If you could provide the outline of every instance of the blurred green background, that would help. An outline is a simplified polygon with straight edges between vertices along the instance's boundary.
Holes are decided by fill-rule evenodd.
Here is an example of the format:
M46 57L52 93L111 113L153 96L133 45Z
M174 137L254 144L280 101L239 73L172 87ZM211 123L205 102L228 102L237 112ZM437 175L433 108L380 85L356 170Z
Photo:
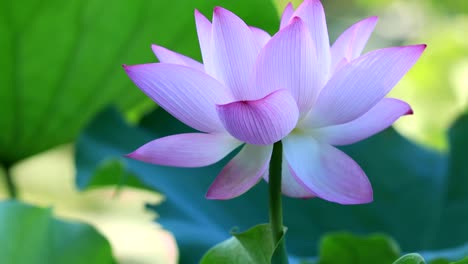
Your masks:
M274 33L278 27L280 14L287 1L273 0L202 1L184 0L173 1L147 0L126 1L78 0L70 1L48 0L26 0L16 1L0 0L0 143L1 178L8 173L16 183L20 200L43 207L51 207L58 218L83 221L92 225L109 240L115 259L120 263L170 263L175 261L177 253L174 238L151 220L157 215L145 209L145 203L159 203L162 195L148 190L148 182L130 184L140 188L118 189L121 165L112 163L103 169L107 182L81 193L75 185L75 175L90 173L91 168L78 161L75 166L75 141L97 115L110 106L116 106L130 124L135 124L156 107L130 81L121 68L121 64L136 64L156 61L150 49L152 42L200 60L193 15L195 7L210 18L213 6L220 5L236 13L248 23ZM468 107L468 2L464 0L396 0L323 0L331 39L335 39L344 29L361 19L375 15L379 16L379 22L365 50L369 50L395 45L426 43L428 47L419 62L395 88L390 95L404 100L412 105L415 115L398 121L395 126L397 131L425 150L445 156L449 150L448 129ZM8 226L0 229L0 246L11 241L15 233L2 233ZM110 125L106 128L98 128L112 137L126 133ZM0 183L0 199L8 198L4 179ZM104 161L107 152L97 150L92 153ZM5 210L0 212L0 219L8 219L10 212ZM83 188L90 184L81 184L78 178L78 185ZM133 149L122 149L121 155ZM10 249L10 256L19 257ZM105 124L103 119L94 122Z

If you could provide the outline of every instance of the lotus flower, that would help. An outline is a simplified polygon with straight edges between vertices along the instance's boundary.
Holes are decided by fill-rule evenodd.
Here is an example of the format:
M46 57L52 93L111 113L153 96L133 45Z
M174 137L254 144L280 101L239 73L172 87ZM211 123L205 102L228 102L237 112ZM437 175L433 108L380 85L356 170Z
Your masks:
M280 30L272 37L262 30L248 26L234 14L220 7L214 9L212 23L195 10L196 25L204 64L154 44L152 49L161 62L124 67L128 75L139 88L167 111L184 123L201 132L174 135L153 140L127 156L135 159L160 165L183 167L200 167L216 163L241 145L241 150L222 170L206 193L208 199L229 199L241 195L263 178L268 181L268 167L274 142L283 141L282 192L288 196L300 198L316 197L342 204L358 204L372 201L372 189L368 178L356 162L334 146L351 144L371 136L388 127L401 116L413 113L410 106L403 101L384 97L420 57L426 45L385 48L360 55L377 21L376 17L368 18L350 26L330 48L324 10L319 0L305 0L295 11L290 3L282 14Z

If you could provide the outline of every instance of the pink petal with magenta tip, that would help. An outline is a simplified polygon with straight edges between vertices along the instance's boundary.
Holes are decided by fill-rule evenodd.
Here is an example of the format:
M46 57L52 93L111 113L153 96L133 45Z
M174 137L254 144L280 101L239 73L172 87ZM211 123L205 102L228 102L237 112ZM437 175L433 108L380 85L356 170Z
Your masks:
M198 37L204 66L206 72L210 74L214 72L212 60L211 40L212 34L212 25L210 21L202 14L197 10L195 10L195 19Z
M216 163L227 155L236 148L242 144L242 143L226 134L187 133L168 136L154 140L142 146L133 152L127 155L127 157L138 160L159 165L179 167L201 167L210 165Z
M170 50L166 48L156 45L153 44L152 47L153 52L161 63L165 63L176 64L186 66L202 71L204 71L204 69L203 64L200 63L188 57Z
M293 135L286 137L283 141L285 158L286 158L299 181L319 197L329 201L341 204L360 204L372 202L373 197L372 187L367 177L359 165L343 152L327 144L321 144L309 135Z
M314 127L319 127L342 124L349 122L359 117L368 111L382 99L399 81L417 61L426 47L425 45L416 45L412 46L396 47L382 49L370 52L352 61L345 65L337 72L333 76L322 90L311 113L307 118L311 119L306 121Z
M251 145L247 144L243 148L224 168L210 187L206 195L207 199L230 199L238 196L246 192L260 180L262 175L268 168L269 163L272 151L272 145L262 146Z
M360 141L380 132L389 127L398 119L402 116L412 114L412 108L405 102L391 98L384 98L365 114L358 118L350 122L333 126L318 128L313 131L315 137L320 140L332 145L348 145Z
M376 25L378 18L374 16L360 21L353 25L340 35L331 48L331 67L332 73L342 59L347 59L345 60L350 61L356 58L360 55Z

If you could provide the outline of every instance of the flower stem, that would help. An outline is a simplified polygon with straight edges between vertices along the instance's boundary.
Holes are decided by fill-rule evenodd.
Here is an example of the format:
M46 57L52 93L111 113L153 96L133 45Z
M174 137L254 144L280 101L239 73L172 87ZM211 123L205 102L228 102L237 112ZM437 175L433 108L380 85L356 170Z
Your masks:
M270 163L269 172L269 205L270 209L269 214L270 222L274 243L277 247L272 259L272 263L277 264L287 264L288 260L287 253L283 236L284 235L282 213L282 203L281 198L282 194L281 190L282 156L282 142L280 141L275 143L273 147L273 151Z
M4 173L6 185L9 197L12 199L16 199L17 197L17 189L12 176L11 171L11 167L10 165L6 165L5 168L5 173Z

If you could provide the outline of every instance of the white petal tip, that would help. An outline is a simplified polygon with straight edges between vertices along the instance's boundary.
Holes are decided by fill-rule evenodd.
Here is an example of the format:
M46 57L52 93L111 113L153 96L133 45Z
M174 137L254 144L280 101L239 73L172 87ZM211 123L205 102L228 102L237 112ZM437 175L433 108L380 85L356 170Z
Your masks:
M155 44L153 44L152 43L151 48L153 52L159 60L158 54L161 52L164 52L165 48L162 47Z
M200 21L208 21L206 22L210 23L208 19L207 19L203 13L202 13L197 9L195 9L194 12L195 21L197 22Z

